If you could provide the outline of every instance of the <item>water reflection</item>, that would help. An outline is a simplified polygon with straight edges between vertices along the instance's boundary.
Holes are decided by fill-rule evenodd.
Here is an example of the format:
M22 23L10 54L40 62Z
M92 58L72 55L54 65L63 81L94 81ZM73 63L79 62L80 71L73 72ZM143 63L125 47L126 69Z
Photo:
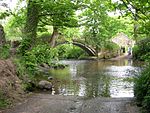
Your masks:
M69 67L63 70L51 70L49 75L54 77L55 86L54 89L54 94L67 95L74 95L90 97L95 97L99 96L108 97L133 97L133 82L124 81L124 78L133 77L132 71L134 71L140 69L140 66L136 65L136 63L131 60L108 61L97 61L79 60L63 60L65 61L61 61L61 63L70 65L69 66Z

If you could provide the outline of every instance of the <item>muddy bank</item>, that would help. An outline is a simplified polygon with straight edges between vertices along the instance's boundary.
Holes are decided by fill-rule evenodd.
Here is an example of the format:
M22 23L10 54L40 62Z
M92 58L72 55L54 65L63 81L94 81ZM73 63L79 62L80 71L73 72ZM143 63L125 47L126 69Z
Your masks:
M14 103L18 101L22 100L23 94L24 96L24 91L23 91L21 83L23 82L18 78L15 65L13 63L11 59L6 59L8 60L0 60L0 79L1 77L0 82L0 92L1 96L7 99L12 103Z

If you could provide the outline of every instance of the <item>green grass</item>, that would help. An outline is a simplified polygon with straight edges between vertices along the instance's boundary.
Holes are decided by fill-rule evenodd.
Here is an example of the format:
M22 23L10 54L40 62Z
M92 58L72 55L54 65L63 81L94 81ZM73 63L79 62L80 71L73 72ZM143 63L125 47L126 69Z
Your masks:
M8 105L9 107L11 103L10 100L9 101L1 91L0 93L0 109L3 109L8 107Z
M10 104L9 100L5 99L0 99L0 109L2 109L8 107Z

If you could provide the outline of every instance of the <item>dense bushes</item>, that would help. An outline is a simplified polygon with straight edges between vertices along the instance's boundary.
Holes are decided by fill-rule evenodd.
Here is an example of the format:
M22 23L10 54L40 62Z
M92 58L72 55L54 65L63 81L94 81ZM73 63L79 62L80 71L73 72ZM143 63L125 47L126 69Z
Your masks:
M135 85L134 90L135 96L139 105L141 105L143 109L143 113L150 113L150 64L148 64L145 69L141 72L140 76L137 77L135 81ZM136 46L133 49L133 55L134 59L146 61L148 63L150 60L150 38L146 38L138 42Z
M141 105L143 109L143 113L150 113L150 66L149 64L145 70L144 69L140 76L137 77L135 81L135 85L134 90L135 96L139 105Z
M20 63L17 63L18 67L19 68L21 73L24 72L20 70L24 70L25 69L29 74L34 75L37 70L37 66L43 63L45 63L51 65L52 61L57 59L58 54L57 49L53 48L52 48L47 44L41 44L34 46L31 50L25 51L26 52L22 54L22 57L19 57L21 58L17 61Z
M142 40L137 43L137 44L133 49L133 56L135 59L142 60L150 60L150 38L146 38Z
M111 51L114 51L119 50L120 47L116 44L112 42L108 42L105 44L105 48Z
M19 53L20 53L16 59L15 58L15 63L17 66L17 71L20 79L21 78L23 81L23 86L24 90L29 91L31 91L35 89L36 78L35 76L40 73L39 70L39 66L42 64L47 64L51 66L55 64L53 62L54 60L56 61L58 57L57 50L58 49L52 48L48 45L50 44L42 44L34 45L31 49L27 50L23 48L26 48L25 43L25 42L21 44L24 44L20 46L21 48L19 49ZM22 52L24 53L21 53Z
M8 59L6 58L10 57L10 44L5 44L4 46L0 46L0 58L3 59Z
M137 99L138 104L142 106L143 112L144 113L150 113L150 65L147 65L146 69L143 70L140 76L136 79L135 84L134 90L136 99ZM139 42L137 44L133 49L133 56L135 59L142 60L148 62L150 61L150 40L149 38L145 38L147 39L142 40Z
M80 48L72 45L71 43L71 45L67 44L68 45L61 45L57 47L60 60L61 59L72 59L77 58L75 59L81 58L85 56L87 56L86 52Z

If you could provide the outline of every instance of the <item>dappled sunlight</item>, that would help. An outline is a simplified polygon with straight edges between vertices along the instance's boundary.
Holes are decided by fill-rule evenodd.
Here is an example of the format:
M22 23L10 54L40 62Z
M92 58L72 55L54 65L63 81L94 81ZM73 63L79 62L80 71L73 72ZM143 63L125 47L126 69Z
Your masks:
M111 94L110 92L111 96L112 97L134 97L133 87L134 83L132 82L123 81L123 79L121 78L115 78L111 81L110 86L110 90Z
M139 69L139 67L127 66L111 66L107 68L106 69L108 74L112 76L121 77L131 77L132 76L133 78L134 74L132 72L138 71Z

